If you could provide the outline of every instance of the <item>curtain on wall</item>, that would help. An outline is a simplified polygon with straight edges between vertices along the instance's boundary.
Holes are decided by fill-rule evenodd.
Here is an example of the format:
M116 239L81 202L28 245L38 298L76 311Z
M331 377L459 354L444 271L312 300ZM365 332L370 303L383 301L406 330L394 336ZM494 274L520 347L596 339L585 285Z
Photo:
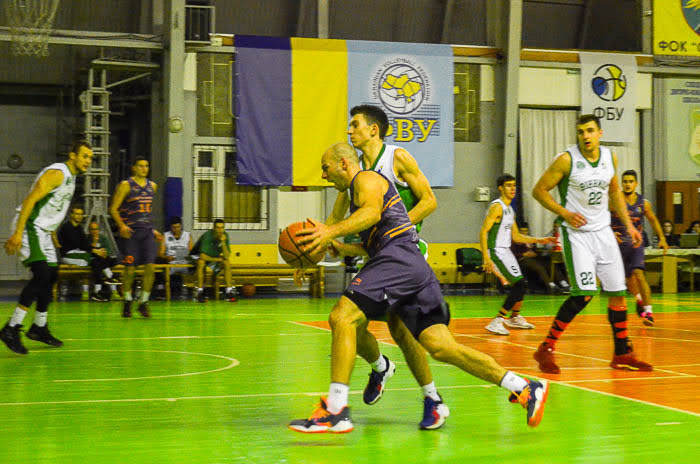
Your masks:
M525 220L529 223L531 235L542 236L550 233L555 215L541 206L531 195L532 188L557 154L576 143L575 121L579 113L575 110L521 109L519 113L521 165L522 177L521 181L523 192L522 199ZM641 177L639 145L639 119L635 125L635 141L628 144L618 144L610 147L618 156L618 175L628 169L634 169ZM558 202L559 199L557 189L553 189L551 193ZM605 127L603 122L603 132Z

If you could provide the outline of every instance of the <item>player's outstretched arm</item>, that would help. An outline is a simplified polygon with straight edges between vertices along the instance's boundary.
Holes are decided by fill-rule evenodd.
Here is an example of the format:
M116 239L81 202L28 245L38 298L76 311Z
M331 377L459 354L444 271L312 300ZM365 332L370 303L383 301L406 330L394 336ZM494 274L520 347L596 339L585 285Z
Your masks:
M397 149L394 155L394 168L399 179L403 179L409 186L418 201L408 213L410 219L413 224L417 224L434 211L437 207L437 201L428 180L419 167L415 159L405 149Z
M119 209L130 190L129 182L125 180L119 184L113 196L109 211L110 215L115 222L118 228L120 237L125 238L130 238L133 230L124 223L119 213Z
M652 209L651 203L645 199L644 202L644 206L645 216L649 222L657 236L659 237L658 248L662 248L665 254L669 247L665 238L662 227L655 214Z
M565 152L558 155L553 162L543 174L538 181L532 191L532 196L545 208L561 217L574 228L580 227L586 224L586 219L579 213L575 213L564 208L563 206L556 202L550 191L560 183L565 176L568 176L571 166L571 155Z
M494 273L496 269L494 264L490 257L488 246L488 236L489 232L496 222L499 222L502 217L502 208L500 203L493 203L489 209L480 230L480 245L483 257L483 270L487 273Z
M22 203L17 223L14 231L5 244L5 249L8 255L13 255L21 248L22 237L27 221L37 202L43 198L62 183L64 178L64 174L61 170L51 169L45 172L37 181L33 189L27 196Z

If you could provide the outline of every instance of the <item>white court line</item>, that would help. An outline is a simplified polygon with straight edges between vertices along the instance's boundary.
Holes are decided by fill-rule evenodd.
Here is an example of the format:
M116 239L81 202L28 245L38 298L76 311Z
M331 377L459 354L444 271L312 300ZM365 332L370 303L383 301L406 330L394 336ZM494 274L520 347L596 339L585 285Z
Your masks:
M594 393L636 402L647 405L674 411L700 417L700 414L693 412L659 404L636 399L611 393L596 390L573 384L568 384L562 381L558 381L549 379L551 383L562 385ZM587 359L597 360L608 364L608 360L569 353L556 352L559 354L565 354L571 356ZM696 376L660 369L655 369L658 371L676 374L678 378L685 377L696 377ZM506 341L507 340L499 340L500 343L507 343L516 346L533 350L536 349L529 346ZM288 322L312 328L328 331L331 330L322 327L318 327L304 324L293 321ZM481 340L493 340L491 339L485 339L480 337L461 334L453 334L474 338ZM623 380L625 379L611 379L612 381ZM441 385L440 389L446 388ZM393 344L391 346L397 346Z
M289 397L297 396L304 397L313 397L326 395L328 391L322 392L296 392L274 393L244 394L194 396L182 397L133 398L111 399L75 400L53 401L19 402L6 402L0 403L0 407L5 406L61 405L64 404L84 404L107 403L146 402L162 401L171 402L175 401L188 400L227 399ZM486 385L468 385L440 386L441 390L456 389L483 388L494 388L497 386L488 384ZM398 388L386 389L386 391L415 391L417 387L408 387L404 388ZM349 391L349 394L356 395L364 394L362 390Z
M535 351L537 347L532 347L518 343L511 342L504 339L493 339L486 335L484 336L480 336L461 334L454 334L455 336L459 335L484 341L488 341L507 344ZM598 358L590 356L576 354L559 351L556 351L557 354L602 362L607 364L611 361L607 359ZM673 371L655 367L656 371L687 377L695 377L691 375Z
M230 369L240 364L238 360L226 356L207 353L202 353L182 351L158 350L100 350L86 349L84 350L62 350L58 351L52 350L34 352L43 354L50 353L81 352L149 352L194 355L206 356L224 359L230 361L229 365L224 367L210 370L186 373L152 376L117 378L74 379L61 379L53 380L53 382L62 383L93 382L122 381L169 378L178 377L185 377L218 372Z
M184 339L211 339L234 338L260 338L267 337L290 336L317 336L321 334L305 333L301 333L299 334L282 334L260 335L251 334L241 335L216 335L212 336L208 335L194 335L172 336L144 337L123 337L101 338L64 338L63 341L109 341L132 340L161 340Z

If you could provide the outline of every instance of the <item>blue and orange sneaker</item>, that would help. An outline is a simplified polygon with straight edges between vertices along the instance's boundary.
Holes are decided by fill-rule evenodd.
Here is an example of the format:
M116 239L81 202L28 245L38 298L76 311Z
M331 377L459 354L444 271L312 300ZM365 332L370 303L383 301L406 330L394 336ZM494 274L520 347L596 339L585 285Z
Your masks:
M369 381L363 392L363 400L366 404L371 405L377 402L383 394L384 388L387 381L390 378L394 375L396 368L395 364L384 355L381 355L384 357L387 367L382 373L373 370L369 375Z
M516 394L519 402L527 411L527 424L532 427L536 427L540 422L542 418L546 401L548 396L549 388L549 383L545 380L537 381L533 380L529 380L528 385L520 392Z
M291 429L303 433L347 433L352 431L354 427L350 415L350 407L346 406L337 414L331 414L327 409L326 397L322 396L320 403L309 418L291 421L287 426Z
M440 428L445 422L450 413L449 408L442 402L442 397L438 394L440 397L440 401L436 401L429 397L424 397L424 409L423 418L419 425L420 429L427 430L432 430Z

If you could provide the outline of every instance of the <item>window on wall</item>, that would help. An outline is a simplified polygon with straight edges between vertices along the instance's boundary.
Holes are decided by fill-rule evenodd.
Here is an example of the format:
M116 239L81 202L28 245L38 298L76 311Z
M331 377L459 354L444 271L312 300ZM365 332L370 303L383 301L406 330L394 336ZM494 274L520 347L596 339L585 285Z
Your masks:
M209 229L213 227L214 220L220 218L224 220L226 229L237 230L267 230L269 226L269 190L264 187L237 185L236 155L234 146L228 145L195 145L193 151L193 170L194 198L193 205L194 229Z
M459 63L455 63L454 68L454 142L479 142L481 137L480 124L480 96L481 92L480 79L480 65L476 64Z

